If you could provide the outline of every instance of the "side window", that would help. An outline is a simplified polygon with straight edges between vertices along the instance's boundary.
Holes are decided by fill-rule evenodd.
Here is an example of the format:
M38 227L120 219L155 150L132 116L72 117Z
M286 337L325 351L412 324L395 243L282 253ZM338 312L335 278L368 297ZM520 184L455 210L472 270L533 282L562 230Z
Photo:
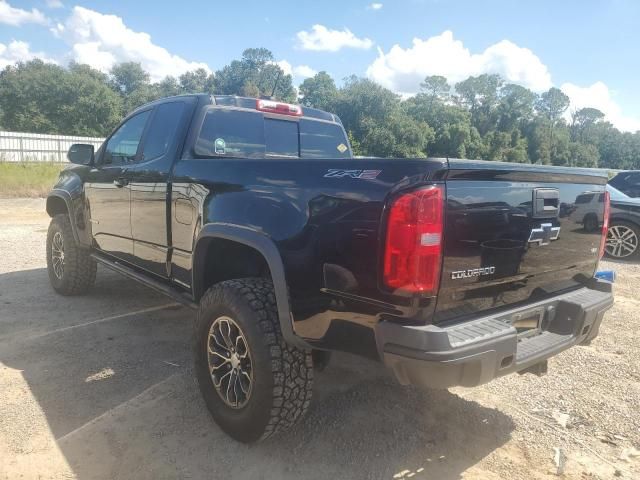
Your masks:
M305 119L301 119L300 124L300 132L301 158L351 158L351 152L348 147L348 143L343 130L339 125L330 123Z
M195 153L199 155L256 158L263 158L265 154L264 125L263 116L257 112L217 109L211 109L206 115L195 146Z
M132 117L123 124L120 127L110 138L107 142L103 157L103 164L118 165L132 163L135 159L136 153L147 121L151 111L149 110L140 113Z
M590 203L593 198L594 198L595 194L580 194L576 199L576 204L586 204Z
M162 104L157 107L147 132L143 146L143 160L151 160L159 157L165 154L174 138L184 110L185 105L184 102L173 102Z

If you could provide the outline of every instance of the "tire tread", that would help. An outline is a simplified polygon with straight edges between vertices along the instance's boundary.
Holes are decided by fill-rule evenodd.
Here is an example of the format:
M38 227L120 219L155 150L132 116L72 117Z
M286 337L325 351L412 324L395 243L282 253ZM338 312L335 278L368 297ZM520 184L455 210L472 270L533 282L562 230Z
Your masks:
M280 328L274 291L272 281L260 278L246 278L223 281L211 287L202 297L200 311L206 311L223 298L225 298L224 291L233 290L244 299L253 312L269 354L273 379L272 404L268 422L262 435L258 440L264 440L295 425L305 414L310 404L313 390L313 365L311 353L290 345L284 340ZM198 323L207 320L198 315Z
M63 295L81 295L85 293L92 287L95 282L97 270L97 262L91 257L88 249L84 249L78 246L75 241L71 224L68 214L58 214L53 217L49 229L47 239L47 261L49 273L54 289L59 293ZM65 261L63 279L59 283L53 272L50 264L51 250L50 252L52 238L56 231L61 231L63 236Z

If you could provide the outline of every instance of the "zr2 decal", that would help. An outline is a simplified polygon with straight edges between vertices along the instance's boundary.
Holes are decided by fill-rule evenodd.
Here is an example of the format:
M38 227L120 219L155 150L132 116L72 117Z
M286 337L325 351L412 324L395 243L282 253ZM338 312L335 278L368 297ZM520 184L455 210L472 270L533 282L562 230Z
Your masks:
M328 172L323 176L326 178L342 178L347 177L357 179L376 179L381 172L381 170L355 170L333 169L328 169Z

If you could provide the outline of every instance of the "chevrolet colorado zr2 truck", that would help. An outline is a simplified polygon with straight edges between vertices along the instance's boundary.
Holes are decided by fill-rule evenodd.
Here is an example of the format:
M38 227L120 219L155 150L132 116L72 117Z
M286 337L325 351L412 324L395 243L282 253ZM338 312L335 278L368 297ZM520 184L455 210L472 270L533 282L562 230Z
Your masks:
M354 158L340 119L329 112L268 100L230 96L192 95L162 99L142 106L125 118L95 153L92 145L72 145L67 158L74 164L62 171L45 204L51 219L47 240L48 274L53 288L62 295L84 294L93 285L99 263L197 309L194 338L195 372L204 400L217 424L235 439L251 443L291 427L306 412L311 399L314 368L326 364L330 351L343 351L376 359L391 369L400 383L430 387L475 386L512 372L544 372L547 359L572 346L588 343L597 335L605 311L613 305L612 286L594 276L604 249L607 224L588 230L572 212L582 192L602 192L597 208L601 218L608 219L607 177L590 170L450 159Z

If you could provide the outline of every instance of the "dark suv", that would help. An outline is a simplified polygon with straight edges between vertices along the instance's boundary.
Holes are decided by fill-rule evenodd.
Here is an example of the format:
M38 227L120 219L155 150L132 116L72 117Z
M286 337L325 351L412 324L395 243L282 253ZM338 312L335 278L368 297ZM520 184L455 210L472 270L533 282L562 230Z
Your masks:
M640 197L640 171L624 171L619 173L609 181L609 184L628 196L633 198Z

